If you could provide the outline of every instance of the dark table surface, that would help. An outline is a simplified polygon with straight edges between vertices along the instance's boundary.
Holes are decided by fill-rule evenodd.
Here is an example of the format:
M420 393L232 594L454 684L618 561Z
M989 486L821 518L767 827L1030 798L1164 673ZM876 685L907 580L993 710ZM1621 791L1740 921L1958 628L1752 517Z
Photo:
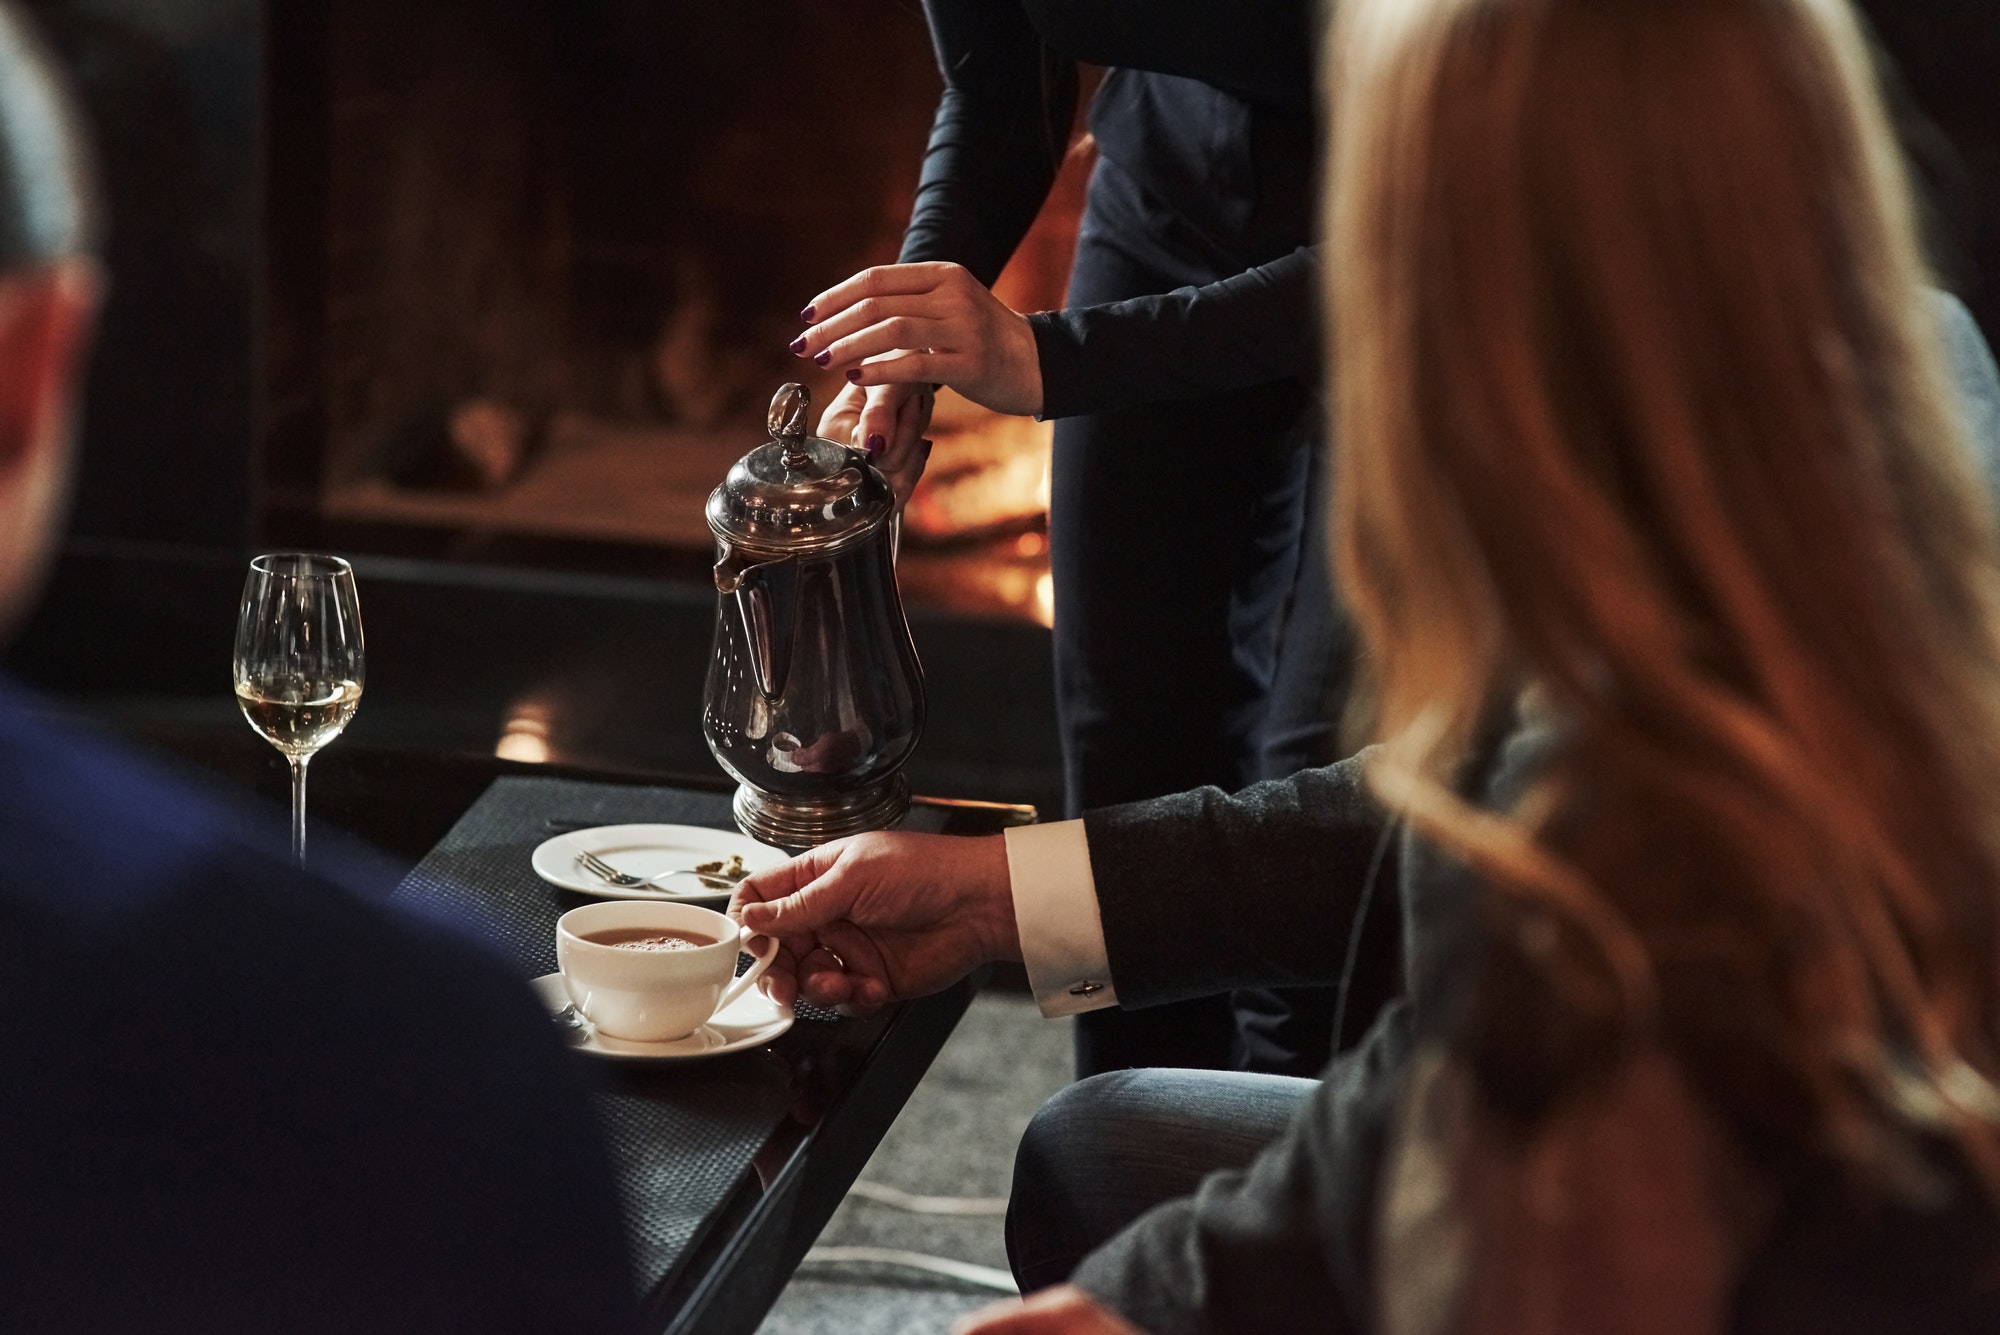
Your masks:
M577 1054L590 1078L626 1208L633 1261L648 1330L680 1332L754 1331L942 1046L983 980L976 976L943 993L859 1019L802 1009L792 1029L764 1047L697 1061L619 1064ZM316 827L337 825L415 863L397 895L474 917L526 980L554 970L553 925L558 914L589 899L542 882L528 866L532 849L558 828L584 823L662 822L730 829L729 785L709 776L609 775L511 763L489 757L334 746L313 762L311 804ZM281 799L285 776L246 738L155 735L152 740ZM941 833L986 834L1034 818L1029 808L919 798L903 828Z

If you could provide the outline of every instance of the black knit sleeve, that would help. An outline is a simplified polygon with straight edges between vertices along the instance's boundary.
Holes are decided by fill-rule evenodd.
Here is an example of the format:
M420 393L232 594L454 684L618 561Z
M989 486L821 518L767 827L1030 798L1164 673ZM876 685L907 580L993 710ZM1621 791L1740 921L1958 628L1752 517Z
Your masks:
M1317 385L1319 366L1317 311L1320 267L1316 248L1302 247L1275 261L1210 284L1117 302L1032 315L1044 390L1043 419L1120 409L1143 403L1187 398L1289 378Z
M900 257L903 262L942 260L960 263L990 287L1037 214L1066 151L1078 90L1076 66L1047 47L1017 0L924 0L944 86Z

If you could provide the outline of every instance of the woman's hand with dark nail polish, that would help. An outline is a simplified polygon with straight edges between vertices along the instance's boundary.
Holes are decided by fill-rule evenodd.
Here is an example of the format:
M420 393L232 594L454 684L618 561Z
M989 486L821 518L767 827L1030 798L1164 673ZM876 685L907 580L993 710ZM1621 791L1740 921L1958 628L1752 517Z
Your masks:
M909 498L927 458L920 444L922 433L929 427L935 398L926 386L907 383L892 383L869 389L853 383L842 387L829 403L819 422L820 436L848 444L861 451L896 491L898 508Z
M788 345L788 349L794 356L803 356L806 345L806 338L801 336Z
M812 323L815 318L815 306L809 304L800 312L799 317L802 322L807 323Z
M1043 395L1037 338L1028 316L1012 310L960 265L936 262L872 266L814 297L808 308L817 317L810 345L827 349L831 357L820 364L845 370L852 385L877 387L890 383L947 384L977 404L1002 413L1026 416L1040 412ZM915 437L891 432L892 454L914 449Z
M812 361L817 365L824 367L830 363L831 359L831 350L824 350L812 356Z

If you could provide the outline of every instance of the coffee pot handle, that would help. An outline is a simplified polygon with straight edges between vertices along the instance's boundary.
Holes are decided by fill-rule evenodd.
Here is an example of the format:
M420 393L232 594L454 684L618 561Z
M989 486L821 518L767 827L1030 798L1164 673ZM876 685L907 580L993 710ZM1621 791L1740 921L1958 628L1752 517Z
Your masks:
M799 568L794 557L748 559L739 551L726 551L713 570L718 592L732 598L742 623L747 649L758 688L767 699L776 701L782 694L789 676Z

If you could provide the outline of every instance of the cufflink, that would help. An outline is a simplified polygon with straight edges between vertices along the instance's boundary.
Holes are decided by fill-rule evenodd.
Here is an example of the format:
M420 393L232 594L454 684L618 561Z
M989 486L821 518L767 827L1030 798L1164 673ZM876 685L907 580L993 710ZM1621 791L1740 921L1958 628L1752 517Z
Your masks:
M1099 982L1091 981L1085 981L1074 985L1068 989L1070 995L1078 997L1089 997L1103 990L1105 985Z

